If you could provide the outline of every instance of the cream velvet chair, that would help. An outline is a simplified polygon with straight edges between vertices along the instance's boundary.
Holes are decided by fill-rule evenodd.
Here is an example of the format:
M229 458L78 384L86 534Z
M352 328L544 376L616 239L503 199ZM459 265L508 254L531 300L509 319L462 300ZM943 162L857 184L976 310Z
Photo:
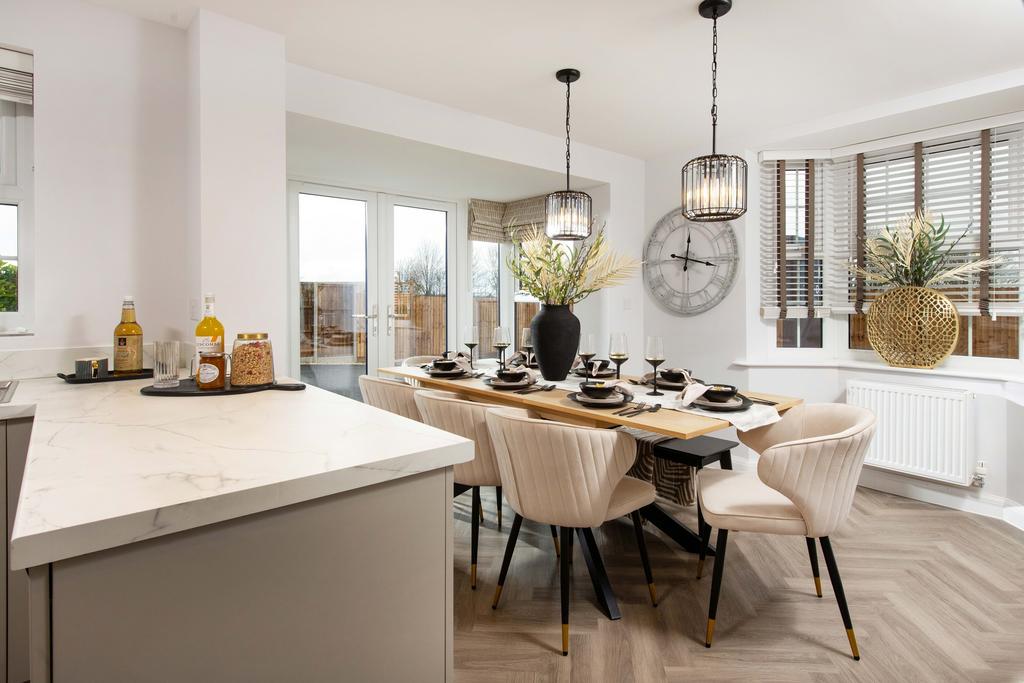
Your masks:
M472 490L470 587L475 591L476 583L479 529L482 515L480 493L480 486L498 486L498 518L500 527L501 480L486 422L486 414L490 406L484 403L477 403L461 399L458 395L450 392L431 390L418 390L415 394L415 401L425 423L445 431L460 435L473 441L475 445L475 456L472 461L454 465L454 480L456 484L456 496L467 490Z
M638 510L655 501L655 489L650 483L624 476L636 458L636 442L632 436L618 431L581 427L533 418L526 411L512 408L491 408L486 416L500 474L509 504L516 514L509 536L492 607L497 608L523 518L559 527L561 534L560 574L561 582L562 654L568 655L569 629L570 566L574 530L590 547L594 547L591 529L617 517L630 516L633 522L652 603L656 605L657 601ZM595 569L587 562L597 589ZM599 558L594 564L603 572Z
M391 380L362 374L358 379L360 389L364 402L372 406L418 421L422 420L414 399L416 388L401 381Z
M698 500L703 517L701 563L705 557L711 526L718 529L716 552L705 641L706 648L711 646L725 560L728 531L736 531L805 536L817 595L821 596L815 540L819 538L854 660L859 660L860 656L842 584L829 537L847 518L862 468L865 454L875 432L875 416L867 409L843 404L800 405L788 411L778 423L739 434L740 440L760 455L755 473L703 468L698 474Z
M426 364L430 364L441 356L434 354L436 355L421 355L409 357L403 360L402 367L419 367Z

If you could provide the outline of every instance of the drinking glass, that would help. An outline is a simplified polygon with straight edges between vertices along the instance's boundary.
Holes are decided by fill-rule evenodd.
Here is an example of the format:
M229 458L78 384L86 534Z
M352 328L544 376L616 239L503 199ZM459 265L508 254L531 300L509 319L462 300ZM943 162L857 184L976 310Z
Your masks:
M499 367L504 370L504 357L505 351L511 344L511 336L508 327L501 326L494 328L492 345L499 355Z
M621 365L628 361L629 356L627 335L624 333L613 333L610 335L609 348L609 359L616 364L616 379L621 379Z
M663 341L660 336L647 336L644 355L646 362L652 365L653 371L653 390L647 395L656 396L664 395L658 389L657 385L658 373L657 368L665 359Z
M464 345L469 348L471 370L473 368L473 355L475 347L477 347L479 343L479 326L469 326L465 328L464 340L465 339Z
M520 349L525 352L525 360L527 367L531 367L531 361L533 346L531 328L527 327L521 331Z
M154 345L154 388L174 388L179 386L180 382L179 376L180 360L180 341L156 341Z
M595 335L588 333L581 335L578 354L582 361L584 366L585 375L585 379L590 379L590 361L596 354L596 348Z

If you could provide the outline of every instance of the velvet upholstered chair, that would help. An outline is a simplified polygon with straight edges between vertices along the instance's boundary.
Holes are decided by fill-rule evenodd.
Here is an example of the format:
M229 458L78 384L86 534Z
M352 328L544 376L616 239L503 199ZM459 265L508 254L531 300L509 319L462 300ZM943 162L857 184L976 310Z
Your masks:
M591 529L617 517L630 516L634 525L642 562L653 605L657 600L638 510L654 501L655 489L650 483L624 476L636 458L636 442L632 436L618 431L581 427L533 418L525 410L494 407L487 412L486 419L508 503L516 514L510 531L492 606L497 609L523 518L558 527L561 534L560 572L562 629L562 654L568 655L569 631L570 566L574 530L589 547L595 547Z
M860 656L844 591L829 537L848 517L866 452L875 431L875 416L865 408L842 404L818 404L794 407L778 423L739 434L741 441L760 455L756 473L703 468L698 475L698 500L703 518L701 531L702 549L698 567L699 578L712 527L718 529L716 552L705 639L705 647L711 647L722 580L729 531L736 531L805 536L817 595L822 597L815 539L819 539L854 660L859 660Z
M366 375L361 375L358 379L361 394L365 403L374 407L418 421L422 420L414 399L416 388L404 382Z
M455 496L471 489L472 497L470 585L475 591L476 585L479 527L482 515L480 493L480 486L496 486L498 490L499 516L500 521L501 480L486 422L486 415L490 405L464 400L454 393L442 391L420 390L415 393L415 402L425 423L442 430L462 436L473 441L475 445L475 456L473 460L454 466Z

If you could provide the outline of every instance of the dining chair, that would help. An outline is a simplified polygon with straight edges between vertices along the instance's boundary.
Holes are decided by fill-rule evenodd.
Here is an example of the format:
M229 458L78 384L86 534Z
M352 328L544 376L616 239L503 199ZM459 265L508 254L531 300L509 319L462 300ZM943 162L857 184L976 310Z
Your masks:
M447 432L463 436L475 443L475 456L473 460L454 465L455 496L468 490L472 491L470 588L476 590L479 527L482 518L480 486L498 486L498 517L500 521L501 491L501 480L486 422L486 413L490 408L489 404L473 402L460 398L458 394L444 391L422 389L415 392L415 402L425 423Z
M370 405L413 420L422 421L420 414L414 399L416 388L404 382L366 375L361 375L358 379L359 386L364 402Z
M514 408L494 407L487 412L486 419L500 474L509 504L516 514L509 535L492 606L497 609L522 522L526 519L559 528L561 536L560 573L562 629L562 655L568 655L569 637L570 566L574 531L582 542L593 548L592 529L618 517L629 516L632 520L652 604L657 606L657 598L638 509L655 501L655 488L650 483L624 476L636 458L636 441L630 434L612 430L582 427L534 418L526 411ZM599 583L591 567L596 590ZM604 570L598 561L599 572Z
M410 356L402 361L402 367L419 367L426 364L429 364L440 357L437 353L433 355L424 355Z
M850 510L866 452L875 431L875 415L864 408L843 404L814 404L793 407L775 424L738 434L741 441L760 455L755 473L705 468L698 473L698 500L703 518L700 563L705 559L712 526L718 530L705 640L705 647L711 647L724 568L729 531L805 536L817 597L822 596L815 539L819 540L854 659L859 661L860 655L842 583L829 537L846 519Z

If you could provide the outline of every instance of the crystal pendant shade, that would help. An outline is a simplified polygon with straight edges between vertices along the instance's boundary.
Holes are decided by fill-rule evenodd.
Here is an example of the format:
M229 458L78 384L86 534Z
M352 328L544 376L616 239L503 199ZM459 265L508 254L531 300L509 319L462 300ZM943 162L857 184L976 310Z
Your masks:
M698 222L713 222L733 220L743 215L747 209L747 164L743 158L732 155L713 154L694 158L682 168L682 195L683 214L687 219Z
M591 235L592 215L592 199L587 193L579 191L564 190L551 193L546 196L546 235L553 240L569 241L586 239Z

